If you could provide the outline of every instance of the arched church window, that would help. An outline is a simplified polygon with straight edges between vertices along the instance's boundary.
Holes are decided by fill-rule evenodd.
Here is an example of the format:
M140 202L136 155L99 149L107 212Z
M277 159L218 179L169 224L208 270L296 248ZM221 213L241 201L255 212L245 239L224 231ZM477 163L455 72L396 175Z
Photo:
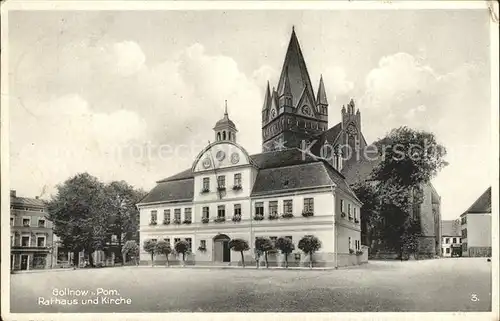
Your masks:
M231 142L231 132L228 132L228 138Z
M217 141L220 141L221 139L221 134L219 131L217 134Z
M223 131L222 138L224 140L226 140L226 133L227 132Z

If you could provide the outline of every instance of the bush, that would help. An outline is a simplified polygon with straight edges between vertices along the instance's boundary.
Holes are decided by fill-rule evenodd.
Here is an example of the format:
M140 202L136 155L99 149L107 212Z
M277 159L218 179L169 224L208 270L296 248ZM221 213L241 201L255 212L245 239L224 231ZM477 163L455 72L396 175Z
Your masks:
M231 239L229 243L229 248L230 248L234 251L239 252L241 253L242 265L244 267L245 267L244 256L243 252L246 251L248 251L250 249L249 245L247 241L242 239Z
M302 216L305 217L310 217L314 215L314 213L309 211L304 211L303 213L302 211Z
M174 248L176 253L182 254L182 262L184 266L185 260L185 255L188 251L189 247L189 245L185 240L181 240L176 243L175 242Z
M264 216L260 214L258 214L254 216L254 220L259 221L263 220L264 218Z
M294 251L295 247L292 241L288 238L287 238L282 237L278 238L275 244L276 248L280 250L281 253L285 255L285 268L288 268L288 255Z
M264 253L265 257L266 267L269 267L268 260L267 255L268 257L268 253L274 250L274 245L272 241L268 238L261 237L257 237L255 240L255 246L256 254L258 255L257 262L257 267L258 267L260 255L262 253Z
M298 244L298 248L304 252L305 254L309 254L310 258L310 266L312 269L313 259L313 254L321 248L321 241L316 237L312 235L306 235L300 240Z

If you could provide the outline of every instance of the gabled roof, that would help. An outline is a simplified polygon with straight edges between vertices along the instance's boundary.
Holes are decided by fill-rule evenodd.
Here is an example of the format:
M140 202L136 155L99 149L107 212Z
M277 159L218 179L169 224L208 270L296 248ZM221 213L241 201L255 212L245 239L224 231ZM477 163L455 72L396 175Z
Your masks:
M191 168L190 168L171 176L161 180L157 181L157 183L167 182L168 181L181 180L191 178L195 177L194 176Z
M17 197L11 197L10 200L11 205L24 206L29 206L43 208L47 206L44 201L40 199L23 197L19 197L15 196Z
M158 183L138 204L161 202L184 201L192 201L194 193L194 178L187 178L189 179L177 180L169 180Z
M452 237L461 236L461 231L459 222L455 220L442 220L441 223L441 235L444 236L450 236Z
M464 212L464 214L485 213L491 213L491 187L489 187L472 205L468 210Z
M309 91L310 97L314 98L314 94L311 82L298 40L294 30L292 30L292 33L285 58L277 90L279 93L283 92L286 82L287 74L289 80L291 89L293 106L296 107L301 97L302 92L305 88Z

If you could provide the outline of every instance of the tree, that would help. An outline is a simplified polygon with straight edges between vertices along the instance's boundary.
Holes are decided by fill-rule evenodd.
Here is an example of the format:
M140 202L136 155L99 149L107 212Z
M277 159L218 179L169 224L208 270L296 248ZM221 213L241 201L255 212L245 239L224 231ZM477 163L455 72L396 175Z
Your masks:
M143 245L143 247L144 251L145 251L151 255L151 266L155 265L154 264L154 257L156 253L156 244L157 242L153 240L146 240Z
M121 252L122 247L122 243L135 238L135 234L138 229L138 222L139 212L136 205L145 195L145 192L141 190L136 190L124 181L114 181L106 186L106 191L111 211L110 220L108 227L108 232L110 239L112 235L117 235L118 247Z
M157 242L156 247L156 253L159 254L164 254L166 257L166 261L167 259L166 265L169 266L169 260L168 256L172 253L172 250L169 243L168 243L165 241L161 240Z
M136 263L137 265L137 259L139 255L139 247L136 242L137 241L131 240L129 240L123 245L122 250L121 249L123 262L125 265L127 256L129 254L135 257Z
M189 249L189 245L185 240L181 240L177 242L176 242L174 246L175 252L181 254L182 254L182 263L184 266L185 262L185 255L188 251Z
M285 268L288 268L288 255L292 253L295 249L295 247L292 241L288 238L284 237L279 237L281 238L278 238L275 245L277 249L279 249L281 253L285 256Z
M259 259L260 257L260 253L263 253L265 256L266 268L270 267L269 266L268 261L268 252L274 250L274 245L272 241L268 238L262 237L257 237L255 241L256 254L257 253L259 253Z
M250 249L249 245L247 241L242 239L233 239L229 241L229 246L233 251L240 252L242 261L242 266L245 267L244 256L243 252L246 251L248 251Z
M321 248L321 241L316 237L312 235L308 235L306 236L305 236L300 240L298 244L298 248L303 251L306 255L309 255L309 260L310 268L314 267L313 266L313 254Z
M104 186L98 179L86 173L82 173L74 176L57 186L57 192L48 203L49 219L54 224L53 231L60 239L63 246L70 249L73 253L74 259L74 265L78 267L78 262L79 252L83 250L89 255L89 262L92 267L94 266L92 254L95 250L100 250L104 249L108 236L106 228L109 224L109 214L111 211Z

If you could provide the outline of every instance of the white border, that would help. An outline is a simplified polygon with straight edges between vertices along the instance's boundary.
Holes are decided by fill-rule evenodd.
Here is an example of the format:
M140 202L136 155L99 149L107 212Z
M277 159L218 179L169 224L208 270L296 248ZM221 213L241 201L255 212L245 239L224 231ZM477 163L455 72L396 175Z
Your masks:
M2 20L1 81L1 123L1 201L1 213L9 213L9 141L8 137L9 127L8 98L8 35L7 31L9 10L87 10L91 9L104 10L191 10L195 9L214 10L242 10L246 9L261 10L283 10L324 9L337 10L341 9L356 10L446 9L486 9L488 4L484 1L388 1L381 2L369 1L333 1L329 2L313 1L295 1L291 2L277 1L260 2L254 1L191 1L187 2L175 1L164 2L156 1L72 1L39 1L35 2L8 0L1 5ZM498 149L499 143L498 130L499 126L498 95L499 82L498 73L499 68L498 55L498 21L494 22L490 18L491 54L492 130L493 134L491 163L494 179L492 179L492 220L493 234L492 263L493 279L492 304L493 312L489 313L319 313L298 314L286 313L279 314L275 313L242 314L238 313L222 313L200 314L184 313L152 314L143 313L105 314L8 314L10 303L10 281L9 268L10 252L3 250L1 264L2 271L1 304L2 318L9 320L40 320L44 319L57 320L69 319L74 320L102 319L109 320L146 320L213 319L222 320L245 319L254 321L255 318L295 320L313 319L318 320L346 319L355 320L418 320L428 317L445 320L498 320L498 266L499 252L498 248L499 198L499 169L498 164L499 156ZM7 215L3 214L2 219L2 246L9 235L10 225L5 222ZM498 18L498 2L492 2L493 5Z

